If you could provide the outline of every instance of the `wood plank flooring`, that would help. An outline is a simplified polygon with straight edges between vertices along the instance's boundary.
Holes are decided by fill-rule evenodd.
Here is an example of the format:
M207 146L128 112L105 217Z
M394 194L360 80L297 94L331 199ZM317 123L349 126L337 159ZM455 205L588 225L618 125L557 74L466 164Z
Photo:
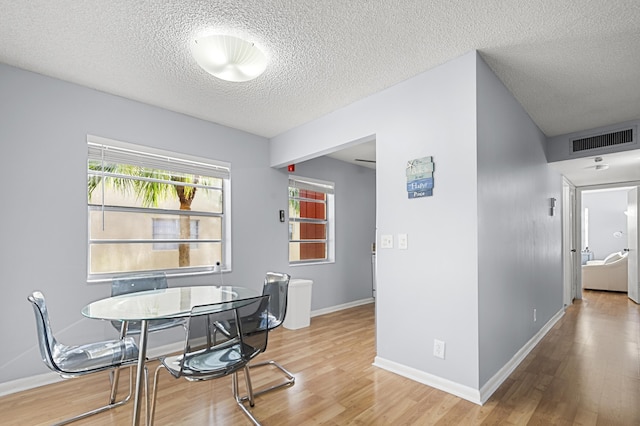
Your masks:
M629 300L625 294L585 291L584 299L571 306L564 316L483 407L372 366L374 355L374 308L372 304L313 318L310 327L298 330L277 329L270 334L268 350L258 359L276 359L296 375L296 383L293 387L265 394L258 398L252 411L265 426L302 425L640 425L640 307ZM0 398L0 425L44 425L102 404L108 395L108 380L105 374L45 386ZM236 406L231 394L230 377L196 384L174 379L162 371L155 425L251 425ZM78 425L130 425L132 404L74 423ZM258 386L279 376L269 368L261 368L252 377Z

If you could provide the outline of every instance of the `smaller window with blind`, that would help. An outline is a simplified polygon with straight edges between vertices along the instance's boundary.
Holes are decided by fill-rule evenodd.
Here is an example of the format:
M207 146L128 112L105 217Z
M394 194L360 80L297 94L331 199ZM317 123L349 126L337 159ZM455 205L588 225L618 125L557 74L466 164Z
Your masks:
M289 176L289 264L299 264L323 262L334 262L334 183L296 176Z
M225 269L230 269L230 222L228 213L230 196L229 192L230 168L228 163L205 159L89 136L87 178L89 235L88 246L88 275L90 280L106 279L124 273L161 270L180 274L212 271L218 262Z

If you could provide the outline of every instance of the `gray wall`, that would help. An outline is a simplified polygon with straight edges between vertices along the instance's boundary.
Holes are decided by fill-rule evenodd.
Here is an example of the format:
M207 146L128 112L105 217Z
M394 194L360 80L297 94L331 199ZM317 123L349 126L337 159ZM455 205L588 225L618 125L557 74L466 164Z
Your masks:
M627 199L628 189L612 190L582 191L582 217L584 227L584 209L586 206L589 210L589 250L594 253L594 259L603 259L611 253L621 251L627 247L627 217L624 213L627 209ZM617 231L622 231L622 237L616 238L613 233ZM584 246L584 230L582 240Z
M393 249L378 249L376 314L377 318L377 360L388 361L417 373L424 372L474 389L478 389L477 296L477 246L475 88L475 66L476 54L473 52L446 64L272 139L271 164L282 164L339 146L375 134L377 151L377 243L380 248L380 235L408 233L408 250ZM407 199L405 170L408 160L433 155L436 170L434 197L411 200ZM446 360L435 359L432 355L434 337L447 343Z
M335 264L302 265L291 267L289 272L296 277L313 277L314 281L312 288L312 310L338 305L347 301L361 300L372 297L371 245L375 242L375 171L364 167L349 164L327 157L319 158L296 164L296 171L292 175L314 178L335 183L335 215L336 219Z
M271 139L271 165L287 164L375 134L377 151L377 235L380 248L380 235L391 234L395 240L395 249L378 249L378 274L376 307L377 325L377 361L417 380L443 386L474 401L480 399L479 390L493 374L511 358L562 305L560 240L560 219L546 217L549 196L560 199L561 177L548 171L542 150L544 138L522 109L479 59L475 51L374 95ZM433 155L436 170L434 196L415 200L407 200L405 168L407 160ZM496 261L505 255L504 238L493 239L495 230L503 217L512 222L516 233L508 244L517 254L506 254L507 260L517 259L515 263ZM446 360L432 357L434 339L446 341ZM522 310L530 311L534 304L542 315L534 325ZM408 250L397 250L398 233L408 233ZM523 184L528 193L518 192L517 184ZM494 205L505 209L504 214L494 211ZM501 324L515 319L517 325ZM504 192L499 190L502 185L511 187ZM514 166L502 163L514 160ZM497 164L499 171L490 172Z
M550 197L561 200L562 177L547 166L544 149L546 139L524 110L481 58L477 66L478 168L479 316L480 368L480 386L484 385L501 368L562 308L562 294L561 212L557 207L555 216L549 216ZM533 308L537 309L537 322L533 318Z
M265 271L277 270L315 280L313 309L329 308L368 297L370 274L367 248L371 241L369 231L374 219L370 216L374 199L373 191L365 193L361 202L367 232L350 233L343 228L338 228L352 244L336 252L337 256L364 246L359 264L350 253L345 260L319 268L288 267L287 225L278 221L278 210L287 208L287 172L270 168L268 140L258 136L0 64L0 145L0 176L5 184L5 199L0 222L4 254L0 259L0 281L4 295L0 300L0 355L0 384L46 372L37 350L33 312L25 297L37 288L47 297L54 329L62 343L71 344L116 337L109 323L81 318L80 311L85 304L110 295L109 283L87 283L86 138L88 134L230 162L232 166L232 191L233 272L224 275L224 283L251 287L260 291ZM374 187L375 173L362 174L361 167L335 162L327 165L336 168L337 181L345 193L357 192L363 186ZM220 284L220 277L208 275L195 278L170 279L170 285ZM180 334L153 335L151 347L181 340ZM360 204L350 204L355 217ZM352 180L358 187L347 189Z

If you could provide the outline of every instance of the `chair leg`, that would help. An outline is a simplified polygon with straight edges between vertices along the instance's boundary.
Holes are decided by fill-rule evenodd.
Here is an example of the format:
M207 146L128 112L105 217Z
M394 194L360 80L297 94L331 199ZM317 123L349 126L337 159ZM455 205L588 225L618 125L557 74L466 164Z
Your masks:
M110 396L109 403L112 404L115 402L117 395L117 390L119 382L119 376L120 370L121 369L117 368L116 369L110 372L111 383L111 385L112 383Z
M257 363L253 363L249 365L250 369L267 366L272 366L278 369L286 376L286 380L284 382L262 389L253 391L253 396L257 396L280 388L285 387L293 386L295 382L295 378L292 373L287 370L281 365L273 360L266 361Z
M109 404L113 404L115 402L117 395L117 391L119 380L120 367L111 371L110 376L112 380L112 385ZM120 336L120 340L123 340L126 336L127 329L128 325L128 321L123 321L121 324Z
M147 392L147 426L153 426L156 404L156 400L159 375L159 371L164 368L161 363L156 369L154 376L154 381L152 389L151 402L150 409L149 406L149 397Z
M145 380L145 384L144 382L145 390L144 388L145 396L145 408L146 408L145 412L147 421L147 425L149 425L149 420L151 415L150 411L149 390L149 381L148 383L149 377L148 378L149 374L147 367L145 365L145 372L144 370Z
M254 394L248 366L245 366L244 369L245 380L247 392L248 400L250 404L251 408L255 406Z
M262 426L258 421L246 407L244 404L244 401L253 400L253 393L251 390L250 380L247 380L248 392L249 396L245 397L241 397L239 396L237 371L232 374L232 388L233 394L237 404L245 414L251 420L255 426ZM245 372L245 377L248 378L248 368ZM255 404L251 404L252 407Z
M78 415L73 417L54 424L53 426L59 426L74 422L88 417L114 408L124 404L129 401L132 395L133 387L133 367L130 365L129 393L123 400L115 402L111 399L115 397L113 382L118 380L114 378L112 384L112 388L110 396L110 400L109 404L87 412Z

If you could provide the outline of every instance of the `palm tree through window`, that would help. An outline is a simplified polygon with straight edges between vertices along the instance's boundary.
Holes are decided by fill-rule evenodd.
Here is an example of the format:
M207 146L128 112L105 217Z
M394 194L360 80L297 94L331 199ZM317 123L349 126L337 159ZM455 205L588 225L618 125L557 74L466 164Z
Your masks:
M212 270L216 262L228 267L227 249L230 228L226 212L228 208L228 182L231 174L228 165L210 160L197 161L172 153L164 153L124 143L97 143L89 141L87 181L89 229L89 278L129 272L157 270L191 272Z

